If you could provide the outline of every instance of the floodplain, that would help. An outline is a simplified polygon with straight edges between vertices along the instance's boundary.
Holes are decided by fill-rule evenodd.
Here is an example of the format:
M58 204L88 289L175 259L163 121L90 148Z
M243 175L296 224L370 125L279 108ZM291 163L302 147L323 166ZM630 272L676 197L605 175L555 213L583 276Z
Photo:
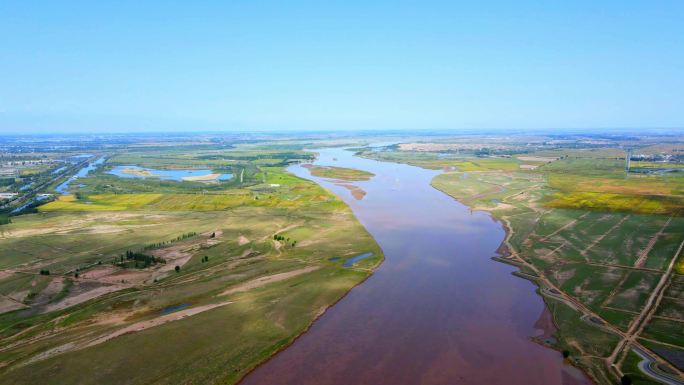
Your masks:
M180 151L175 146L157 152L152 160L127 148L126 154L101 153L107 160L88 173L71 182L61 194L27 214L10 217L10 223L0 226L0 292L2 300L0 319L0 383L37 383L49 377L52 383L234 383L258 363L288 345L331 305L368 277L382 259L382 250L337 197L310 181L289 174L283 167L309 157L303 152L280 152L267 149ZM206 181L116 177L109 170L135 161L138 167L201 168L235 176L227 180ZM348 266L346 261L369 252L373 256Z

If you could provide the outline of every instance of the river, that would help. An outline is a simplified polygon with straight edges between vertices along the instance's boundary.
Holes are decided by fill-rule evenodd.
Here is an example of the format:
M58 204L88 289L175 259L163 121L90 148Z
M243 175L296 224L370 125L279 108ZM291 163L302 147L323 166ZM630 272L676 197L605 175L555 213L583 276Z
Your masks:
M513 267L491 260L505 235L502 225L483 212L472 212L465 206L430 186L430 180L440 172L406 165L359 158L340 148L314 150L320 154L314 164L362 169L376 174L371 180L352 183L368 193L361 200L354 198L348 189L329 180L311 176L307 169L298 165L290 167L290 171L301 177L312 180L337 194L349 205L359 220L374 237L385 253L385 261L368 280L354 289L313 324L311 328L292 345L259 367L243 380L243 384L487 384L538 384L542 385L591 383L580 371L564 363L560 353L532 342L529 337L541 334L534 326L545 308L532 283L512 275Z

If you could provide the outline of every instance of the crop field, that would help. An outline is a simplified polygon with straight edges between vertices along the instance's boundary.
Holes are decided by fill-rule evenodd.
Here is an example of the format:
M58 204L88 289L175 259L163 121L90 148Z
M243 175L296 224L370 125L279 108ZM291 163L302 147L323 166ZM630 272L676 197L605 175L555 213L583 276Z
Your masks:
M684 209L684 175L676 174L651 175L629 174L624 171L624 161L605 159L571 159L563 158L545 165L540 169L546 176L549 186L557 191L546 202L546 206L553 207L607 211L630 212L645 214L672 214L681 216Z
M393 151L365 152L364 156L407 163L428 168L446 170L431 181L433 186L477 210L485 210L504 223L508 230L505 246L505 260L520 267L527 278L537 283L556 324L556 349L569 351L573 363L583 368L600 384L613 384L620 373L628 373L638 384L656 384L654 380L639 371L636 365L641 359L629 349L636 344L658 358L658 365L669 365L669 370L684 370L684 275L684 256L677 254L684 241L684 179L681 173L659 174L628 174L625 169L624 153L611 149L569 149L539 151L495 159L488 157L472 160L473 155L422 151ZM614 361L622 372L615 373L604 364L608 358ZM620 344L627 334L637 341Z
M39 212L12 217L11 223L0 226L0 339L0 383L35 384L49 377L52 384L193 383L232 383L302 333L320 313L369 276L383 258L382 251L342 201L312 182L300 179L286 171L282 165L305 153L295 150L260 150L254 146L248 150L150 149L149 158L136 148L110 156L105 164L81 179L71 192L37 208ZM113 164L134 164L152 167L209 167L231 170L236 176L231 183L212 184L120 178L105 173ZM350 267L343 266L346 260L365 252L373 255Z

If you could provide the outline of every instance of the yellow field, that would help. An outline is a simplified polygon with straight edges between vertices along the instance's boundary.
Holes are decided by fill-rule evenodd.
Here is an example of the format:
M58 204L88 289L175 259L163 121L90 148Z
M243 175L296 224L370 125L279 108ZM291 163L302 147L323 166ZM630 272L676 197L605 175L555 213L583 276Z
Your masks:
M547 206L557 208L566 208L594 210L635 212L649 214L682 214L684 211L684 199L678 199L674 197L665 197L652 196L589 192L569 192L567 193L558 193L554 194L551 200L547 202Z
M57 200L44 205L38 209L43 212L64 211L114 211L137 210L172 211L208 211L225 210L247 204L253 206L291 208L297 208L308 202L324 202L335 205L334 199L329 195L311 194L310 188L290 187L288 193L274 194L257 194L248 190L230 194L176 194L172 193L158 194L147 193L135 194L111 194L93 195L81 200L76 200L73 195L60 196Z
M57 201L52 202L40 207L40 211L112 211L135 210L156 210L183 211L187 210L202 211L221 210L237 206L251 199L249 195L214 195L192 194L106 194L89 196L86 201L77 201L71 196L60 197Z
M596 177L583 175L553 174L549 174L548 179L549 185L556 189L567 191L600 192L619 194L652 195L675 195L682 194L684 187L682 178L674 177L667 177L645 176L635 175L628 178L623 177L619 178Z
M508 158L478 158L480 159L468 160L447 161L447 165L455 167L462 171L468 172L473 171L515 171L519 169L519 164L515 160Z

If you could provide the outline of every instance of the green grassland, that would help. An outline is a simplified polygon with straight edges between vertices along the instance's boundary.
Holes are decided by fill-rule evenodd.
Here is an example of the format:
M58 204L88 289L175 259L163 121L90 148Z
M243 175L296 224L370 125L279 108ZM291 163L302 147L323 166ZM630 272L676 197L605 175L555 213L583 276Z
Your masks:
M566 295L580 302L604 322L624 332L644 309L647 301L684 238L684 177L680 174L628 174L624 167L624 153L614 149L591 148L528 152L519 157L479 158L464 154L402 151L364 152L362 156L405 163L445 171L432 179L433 186L477 210L485 210L504 223L508 231L505 250L537 270L548 282ZM555 297L544 295L558 330L555 335L557 349L570 351L574 363L584 369L600 384L612 384L617 380L606 370L605 359L620 341L617 334L583 319L581 313ZM648 321L641 335L650 340L683 347L684 304L681 300L684 286L681 274L675 274L653 316ZM636 368L632 354L627 352L622 371L633 375ZM527 265L520 268L542 287L546 286ZM655 383L644 375L634 375L636 383L648 384ZM684 273L684 258L679 257L679 273Z
M306 166L310 171L313 176L349 181L364 181L368 180L374 176L374 174L366 171L349 168L326 166Z
M51 384L121 384L234 383L256 365L295 339L328 307L369 276L384 256L376 243L338 198L310 181L300 179L285 171L282 165L302 152L218 150L189 157L186 149L147 154L132 152L111 157L103 170L114 164L133 164L152 167L209 166L222 169L232 158L249 175L235 185L200 186L196 183L134 180L106 176L102 170L80 180L79 195L67 195L41 207L38 213L14 217L11 224L1 226L0 293L29 307L0 314L0 337L5 343L0 353L0 383L27 384L40 383L49 378ZM162 253L175 248L190 255L179 271L160 272L164 265L145 268L124 268L116 262L128 249ZM142 322L160 320L163 310L180 304L189 310L217 306L193 315L93 344L94 340ZM59 306L91 290L98 290L121 286L70 306ZM351 268L343 267L345 259L368 251L374 255ZM113 269L110 282L88 274ZM254 285L260 280L294 273L290 278ZM131 284L129 274L149 274L146 280ZM39 275L40 270L50 270L50 275ZM198 235L180 239L187 232Z
M454 169L460 171L496 171L500 170L513 171L518 170L520 162L514 158L496 158L458 157L455 155L443 156L439 153L434 152L414 151L388 151L382 152L362 151L360 155L384 161L406 163L412 164L421 167L432 169Z

